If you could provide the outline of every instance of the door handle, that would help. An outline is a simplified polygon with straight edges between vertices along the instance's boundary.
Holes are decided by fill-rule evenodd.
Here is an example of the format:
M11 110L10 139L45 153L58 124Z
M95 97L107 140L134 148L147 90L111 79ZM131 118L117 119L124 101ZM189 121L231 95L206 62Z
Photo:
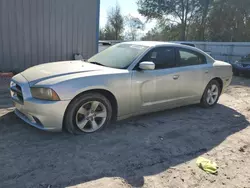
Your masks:
M210 72L207 70L205 70L206 75L208 73Z
M173 78L175 80L177 80L179 77L179 75L174 75Z

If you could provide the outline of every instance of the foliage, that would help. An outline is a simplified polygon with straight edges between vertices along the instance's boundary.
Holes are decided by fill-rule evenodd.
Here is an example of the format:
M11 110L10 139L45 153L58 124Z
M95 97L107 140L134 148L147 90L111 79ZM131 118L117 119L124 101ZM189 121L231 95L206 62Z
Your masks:
M128 32L126 34L126 38L127 40L131 40L133 41L137 40L138 35L138 31L141 30L143 30L144 26L143 22L138 18L130 15L127 15L125 19L127 27L128 27Z
M104 29L100 29L100 39L103 40L119 40L123 39L123 34L122 36L124 29L124 19L122 15L121 14L121 9L119 5L117 3L116 6L111 8L108 12L108 19Z
M237 41L241 42L248 41L250 40L250 1L248 0L221 0L219 1L215 1L213 8L211 11L208 23L208 35L210 39L210 40L217 41Z
M153 0L138 0L138 11L149 19L157 19L158 21L156 27L147 33L143 38L143 40L155 39L160 40L184 40L219 41L250 41L250 0L184 0L161 0L157 1ZM187 16L182 17L187 13Z
M168 20L168 21L177 23L180 27L181 36L181 40L185 40L186 38L187 25L191 20L199 9L199 0L138 0L138 9L139 13L146 17L148 18L146 19L163 19Z
M152 29L148 32L146 34L142 39L143 40L152 41L150 40L157 41L166 41L175 40L178 38L180 38L180 25L178 25L172 24L166 21L162 20L158 21L158 22L156 27Z

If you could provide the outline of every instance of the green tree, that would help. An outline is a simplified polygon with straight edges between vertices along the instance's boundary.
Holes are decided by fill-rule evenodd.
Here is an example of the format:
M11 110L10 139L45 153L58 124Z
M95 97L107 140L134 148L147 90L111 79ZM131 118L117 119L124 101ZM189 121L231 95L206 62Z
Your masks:
M105 29L103 28L102 27L99 31L99 40L106 40L105 35Z
M113 28L112 28L110 24L106 23L104 30L103 29L104 35L104 40L115 40L115 32Z
M208 31L209 39L212 41L232 41L232 42L236 41L243 42L248 41L250 40L249 36L250 30L249 26L250 16L250 1L248 0L216 0L213 5L213 9L212 9L208 19Z
M165 40L178 40L183 39L183 32L185 31L185 39L190 40L212 41L231 42L250 42L250 0L202 0L194 1L193 7L191 13L188 14L185 29L183 28L183 22L179 21L175 22L178 17L180 11L177 11L177 3L183 4L192 2L191 0L177 0L174 4L172 0L161 1L145 0L139 0L139 9L143 15L147 15L148 19L156 18L158 22L156 29L148 32L143 38L144 40L148 39ZM167 2L169 6L163 12L161 5Z
M107 24L105 29L109 32L109 34L115 35L111 37L115 40L119 40L123 38L122 34L124 30L124 20L122 15L121 14L121 9L119 5L117 3L116 6L111 8L108 12L108 19Z
M143 30L144 26L144 24L139 18L129 15L127 17L126 15L125 21L126 19L126 24L128 27L128 31L126 35L128 35L125 37L129 40L132 40L133 41L137 40L138 35L138 31L141 30Z
M146 33L146 35L142 37L142 40L149 41L153 40L154 41L172 41L179 40L180 36L180 34L181 26L179 25L169 23L163 20L159 21L158 22L155 27L156 28L151 29L150 31Z
M119 5L117 3L116 6L111 8L107 13L107 22L104 28L101 28L99 32L99 38L102 40L119 40L123 39L124 24L124 20L121 14L121 10Z
M147 0L138 0L138 9L139 13L146 17L148 19L164 19L175 23L181 27L180 31L181 35L180 36L180 40L185 40L186 38L187 27L188 23L192 20L195 15L199 10L199 0Z
M197 18L195 22L193 23L193 27L197 27L200 28L196 31L198 32L197 36L198 40L204 41L205 40L205 36L207 21L209 15L209 11L211 8L214 1L215 0L199 0L199 8L201 10L197 12Z

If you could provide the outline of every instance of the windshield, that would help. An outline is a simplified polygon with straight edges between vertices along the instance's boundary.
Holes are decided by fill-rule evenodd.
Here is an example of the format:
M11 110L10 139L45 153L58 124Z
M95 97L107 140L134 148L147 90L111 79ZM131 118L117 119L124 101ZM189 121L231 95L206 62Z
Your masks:
M127 69L132 62L148 48L147 46L131 44L118 44L113 46L112 46L105 50L95 55L89 59L88 58L88 62L97 64L109 67L121 69Z

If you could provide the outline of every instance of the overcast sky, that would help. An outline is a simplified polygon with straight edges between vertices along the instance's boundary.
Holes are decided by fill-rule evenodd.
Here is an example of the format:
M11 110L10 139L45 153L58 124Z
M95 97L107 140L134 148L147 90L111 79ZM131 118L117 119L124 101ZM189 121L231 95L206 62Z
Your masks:
M116 5L116 2L120 5L122 14L123 15L125 16L129 14L131 15L140 18L144 23L146 20L146 19L138 13L137 8L136 0L101 0L100 15L100 27L104 27L106 23L107 19L107 11L112 7ZM144 31L143 32L145 33L149 30L154 26L154 21L151 22L146 24L146 27Z

